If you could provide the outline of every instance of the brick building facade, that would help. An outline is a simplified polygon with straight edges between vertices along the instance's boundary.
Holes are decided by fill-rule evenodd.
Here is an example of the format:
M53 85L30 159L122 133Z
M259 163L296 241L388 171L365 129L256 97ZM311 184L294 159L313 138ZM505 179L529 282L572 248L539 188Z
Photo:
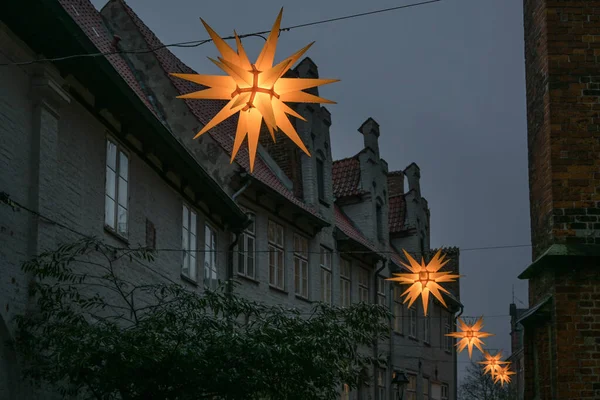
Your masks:
M427 319L418 305L408 309L400 303L399 291L383 279L402 269L400 251L404 248L416 257L430 257L428 202L421 196L419 167L412 162L404 171L391 172L379 153L379 125L369 117L359 129L366 145L356 156L337 161L332 160L329 130L333 118L327 109L318 105L298 105L296 109L307 121L294 120L298 133L313 156L309 158L282 136L274 144L266 134L260 145L253 175L248 173L248 153L242 147L234 163L229 163L236 121L232 117L197 140L191 139L222 106L219 102L176 99L178 95L197 89L187 82L170 77L169 72L194 73L165 47L152 53L120 54L68 63L44 64L44 68L11 66L0 77L0 133L11 140L0 141L0 154L10 155L0 174L0 191L6 191L15 200L79 230L116 244L151 243L158 248L183 248L182 230L198 249L216 250L217 257L205 257L202 252L192 261L173 251L156 261L171 279L200 292L217 280L234 278L241 283L234 289L250 299L308 309L315 300L344 305L360 301L376 302L387 306L394 312L390 339L377 344L372 351L387 356L389 368L369 371L371 384L349 394L341 387L343 399L393 399L392 370L404 370L411 380L405 399L456 400L456 354L453 341L443 335L454 329L454 315L461 308L458 282L450 288L446 309L433 300ZM33 59L37 53L51 58L61 55L159 47L160 41L123 0L110 1L99 13L88 0L24 0L15 5L0 6L2 63ZM28 279L18 272L22 261L68 237L55 226L49 226L2 205L0 235L11 244L0 248L0 267L16 277L17 287L2 280L0 338L11 338L10 317L28 304L22 289ZM108 185L113 151L126 161L127 201L111 203ZM15 369L14 354L0 353L0 395L12 400L24 398L11 375ZM317 65L306 57L289 73L293 77L319 77ZM446 267L459 272L459 250L443 249L453 261ZM23 19L27 9L39 9L37 19ZM51 31L58 39L47 40L35 30ZM51 105L50 112L33 113L38 104ZM51 99L40 102L32 87ZM50 73L52 79L38 80L39 73ZM43 193L25 189L33 182ZM117 214L106 212L113 203Z
M600 269L600 224L598 220L600 213L600 61L600 1L568 1L524 0L524 11L530 191L533 262L519 277L529 280L529 309L519 320L525 327L525 399L591 399L600 397Z

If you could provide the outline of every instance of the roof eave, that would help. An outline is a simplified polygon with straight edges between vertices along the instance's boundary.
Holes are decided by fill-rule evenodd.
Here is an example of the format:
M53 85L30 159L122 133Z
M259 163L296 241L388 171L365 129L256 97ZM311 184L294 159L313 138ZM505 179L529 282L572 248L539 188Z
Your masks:
M580 265L584 262L597 260L600 259L600 245L592 244L553 244L524 271L517 277L520 279L530 279L540 273L542 270L559 268L567 266L573 266Z

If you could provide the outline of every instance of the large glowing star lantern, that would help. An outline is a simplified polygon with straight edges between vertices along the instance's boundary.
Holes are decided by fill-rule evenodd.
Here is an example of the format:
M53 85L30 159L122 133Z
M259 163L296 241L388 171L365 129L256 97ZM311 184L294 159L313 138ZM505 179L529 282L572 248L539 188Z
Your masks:
M444 335L460 339L457 345L459 353L463 351L466 346L468 348L469 358L471 358L473 346L477 347L483 354L484 351L481 345L485 343L480 339L488 337L494 336L492 333L481 332L483 325L483 317L480 317L476 322L470 325L465 323L461 318L458 318L458 326L461 331L459 332L454 332Z
M440 292L450 293L439 284L445 282L451 282L460 277L460 275L451 274L451 272L438 272L449 260L444 261L445 255L441 255L439 250L426 266L423 257L420 264L407 252L403 250L406 257L410 265L405 264L401 262L411 273L395 273L393 277L386 280L396 281L402 284L412 285L401 295L406 296L404 302L409 301L408 307L411 307L415 300L420 296L422 297L424 315L427 316L429 299L429 293L433 294L446 308L447 306Z
M255 63L250 62L238 35L234 33L238 51L232 49L211 27L201 20L221 55L218 61L208 58L228 75L222 76L172 73L173 76L205 86L204 90L190 93L177 97L187 99L201 99L228 100L227 104L194 138L198 137L228 118L239 112L239 117L231 160L235 158L247 135L251 173L253 169L263 119L274 141L276 132L280 130L285 134L309 156L311 156L289 119L287 115L306 120L284 103L335 103L303 91L303 90L338 81L334 79L307 79L282 77L309 48L314 42L305 47L293 55L274 65L274 59L280 28L283 9L282 8L262 49Z
M502 354L500 351L493 355L486 351L484 351L484 361L478 363L483 365L483 369L485 374L489 374L493 377L499 372L504 364L510 364L510 362L501 360Z
M501 367L494 377L494 383L496 383L500 382L501 386L504 386L505 383L510 383L511 381L510 375L514 375L516 373L514 372L509 370L509 366L507 365L508 366Z

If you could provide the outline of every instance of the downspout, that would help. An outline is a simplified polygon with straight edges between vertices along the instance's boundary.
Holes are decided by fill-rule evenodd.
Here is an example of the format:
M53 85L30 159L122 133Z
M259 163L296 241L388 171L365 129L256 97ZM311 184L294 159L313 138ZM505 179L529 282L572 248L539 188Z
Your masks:
M390 371L393 373L394 367L393 369L394 364L393 351L394 347L393 346L394 339L393 324L394 323L393 319L390 319L389 340L388 339L389 345L389 363L388 365L392 368L388 368L388 372L387 376L389 377L391 376ZM389 309L393 314L394 298L394 288L390 283L388 292L389 296L388 305ZM389 392L389 398L392 399L393 397L393 389L390 383ZM389 267L389 258L386 261Z
M458 391L458 372L457 354L456 349L453 349L454 355L454 381L455 385L454 390L454 400L458 399L457 395ZM454 322L455 327L456 325L457 319L462 315L464 310L464 306L460 303L460 311L455 317Z
M380 272L385 269L388 263L388 259L385 259L382 265L379 269L375 271L374 282L374 304L378 304L378 295L377 291L378 277ZM380 400L378 397L378 388L377 375L379 371L375 370L373 376L373 388L375 395L376 400ZM374 357L377 358L378 354L378 339L375 339L373 345Z
M229 245L227 253L228 255L226 274L227 287L226 285L227 295L231 296L233 292L233 269L234 249L238 243L240 237L243 230L249 223L249 217L246 221L243 228L238 229L232 232L234 235L234 239L230 245ZM236 192L232 195L232 199L235 201L237 197L241 195L251 184L251 180L246 173L242 173L241 177L246 179L245 184Z

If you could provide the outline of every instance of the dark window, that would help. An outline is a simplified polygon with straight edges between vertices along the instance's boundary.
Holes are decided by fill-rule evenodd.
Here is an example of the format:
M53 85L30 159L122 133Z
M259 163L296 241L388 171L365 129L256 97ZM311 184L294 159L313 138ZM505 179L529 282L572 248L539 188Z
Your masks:
M376 209L376 215L377 231L378 239L382 241L384 238L383 232L382 217L382 208L380 204L377 204Z
M324 200L325 198L324 177L324 165L323 160L319 159L316 160L317 164L317 175L318 191L318 195L319 199Z
M419 240L420 240L420 250L422 257L424 254L424 240L422 236Z
M155 249L156 245L156 232L154 224L150 221L151 220L146 219L146 247L150 249Z

